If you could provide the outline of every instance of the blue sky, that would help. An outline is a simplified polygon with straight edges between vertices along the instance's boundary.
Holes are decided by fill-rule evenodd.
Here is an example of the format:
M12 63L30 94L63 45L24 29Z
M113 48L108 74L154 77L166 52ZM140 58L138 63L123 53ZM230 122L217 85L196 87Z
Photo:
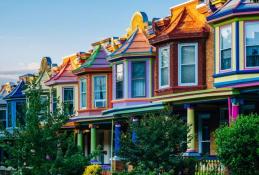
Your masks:
M134 12L138 10L146 12L150 20L155 17L164 17L169 15L170 11L169 8L186 0L95 0L8 0L0 2L0 84L8 80L16 79L17 75L35 70L40 65L40 59L44 56L50 56L55 63L60 63L62 57L72 54L79 51L85 51L89 49L91 43L111 36L119 36L123 35L130 22L131 17Z

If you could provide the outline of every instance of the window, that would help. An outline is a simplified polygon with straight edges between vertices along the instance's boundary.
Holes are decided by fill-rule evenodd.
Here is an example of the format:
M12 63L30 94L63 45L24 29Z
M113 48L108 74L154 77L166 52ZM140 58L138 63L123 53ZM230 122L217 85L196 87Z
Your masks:
M9 101L7 105L8 109L8 114L7 123L8 123L7 127L12 127L12 103L10 102Z
M245 28L246 46L246 67L248 68L259 67L259 22L249 22L245 23Z
M48 103L49 105L48 96L46 95L41 95L40 98L41 109L40 113L43 114L47 112L48 110L48 106L49 108Z
M179 69L178 73L179 79L179 85L189 86L193 85L197 85L197 62L198 49L197 48L197 43L191 43L187 44L179 44L179 61L178 59L179 65Z
M106 76L95 76L94 79L94 107L97 108L102 108L106 107Z
M231 61L232 53L231 55L232 47L232 31L231 25L229 25L221 27L220 32L220 70L222 70L222 71L231 69Z
M52 109L53 111L51 112L55 112L57 108L57 90L56 89L52 89Z
M25 102L19 101L21 102L16 102L16 127L24 126L25 124L25 116L26 106Z
M82 108L86 108L86 79L81 79L80 82L80 107Z
M5 129L6 127L6 110L0 110L0 127L1 129Z
M65 114L68 115L72 115L74 112L74 89L72 88L64 88L63 91L64 96L63 103L64 101L64 106Z
M146 62L144 61L139 62L139 61L137 62L132 62L132 97L145 97L146 87Z
M120 99L123 98L123 74L124 76L123 71L123 64L119 64L117 65L116 66L116 99Z
M169 57L170 53L169 49L170 47L168 46L166 47L160 48L159 51L159 86L160 88L164 88L169 86L169 64L170 66L169 62L170 56Z

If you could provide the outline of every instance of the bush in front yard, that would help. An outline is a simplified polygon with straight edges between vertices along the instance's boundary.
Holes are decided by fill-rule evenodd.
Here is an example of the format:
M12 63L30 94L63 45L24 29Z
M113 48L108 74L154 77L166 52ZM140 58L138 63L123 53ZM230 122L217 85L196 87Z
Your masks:
M171 174L178 174L174 172L179 172L182 167L183 158L182 155L186 150L187 145L186 144L188 128L186 124L179 116L171 115L171 113L167 111L160 111L160 113L156 113L148 114L141 119L138 124L133 122L129 121L130 125L128 131L122 135L122 143L121 152L120 156L122 157L134 167L135 174L137 174L136 170L137 171L142 171L142 174L146 174L143 172L154 172L156 175L160 172L171 172ZM136 139L132 142L132 133L135 132Z
M247 116L240 116L236 121L231 124L231 126L227 126L220 128L216 131L216 136L217 152L220 159L223 164L235 175L252 175L259 174L259 115L252 114Z

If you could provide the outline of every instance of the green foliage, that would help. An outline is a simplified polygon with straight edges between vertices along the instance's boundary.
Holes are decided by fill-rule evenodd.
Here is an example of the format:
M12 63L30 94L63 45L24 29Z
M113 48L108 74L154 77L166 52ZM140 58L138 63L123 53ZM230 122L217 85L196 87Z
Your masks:
M222 163L230 169L234 175L252 175L259 174L259 155L258 151L259 145L259 115L252 114L248 116L240 116L236 121L232 123L230 127L226 126L221 128L216 131L216 136L217 152L220 159Z
M122 136L122 145L121 149L120 156L124 158L126 162L130 162L134 167L134 172L131 173L140 174L144 174L152 172L156 174L160 172L174 172L175 174L180 171L183 160L182 154L186 151L186 144L188 128L184 121L181 120L179 116L173 116L167 111L164 112L160 111L160 113L154 113L145 115L138 124L130 121L129 129ZM136 142L132 142L132 133L135 132L137 137ZM141 173L136 173L139 171Z
M89 158L86 158L76 145L73 137L73 133L60 130L62 129L68 118L64 115L64 111L59 108L53 114L49 110L49 100L45 101L41 100L42 90L34 85L30 85L28 90L26 91L27 103L25 121L25 125L22 125L11 133L6 132L5 140L2 140L2 146L8 154L8 158L6 161L7 166L11 166L24 175L55 175L60 174L65 175L82 174L84 167L89 163Z

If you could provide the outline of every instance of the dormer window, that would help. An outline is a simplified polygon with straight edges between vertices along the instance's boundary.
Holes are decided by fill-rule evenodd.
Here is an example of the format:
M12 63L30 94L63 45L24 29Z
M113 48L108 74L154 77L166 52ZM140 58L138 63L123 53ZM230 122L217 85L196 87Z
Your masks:
M222 71L226 71L231 69L231 64L232 53L231 55L232 49L232 29L231 25L227 25L220 28L220 70Z
M245 31L246 55L246 68L252 68L259 67L259 21L254 22L254 21L252 22L246 22L245 25Z
M164 88L169 87L169 83L170 75L169 76L170 68L169 69L170 61L170 47L168 46L164 47L163 47L159 49L159 87L160 89Z

